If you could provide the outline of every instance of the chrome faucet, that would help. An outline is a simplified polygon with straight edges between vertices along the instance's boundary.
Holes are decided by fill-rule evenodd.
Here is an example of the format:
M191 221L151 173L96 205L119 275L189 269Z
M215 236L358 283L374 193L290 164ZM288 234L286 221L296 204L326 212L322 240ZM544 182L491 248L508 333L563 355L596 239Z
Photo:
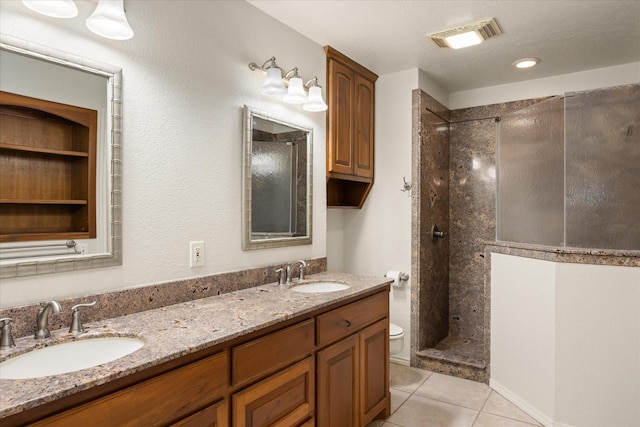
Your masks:
M53 300L46 303L42 303L40 308L37 314L37 330L35 334L35 339L43 339L51 336L50 332L48 329L48 318L49 314L53 313L57 313L61 311L61 307L59 303Z
M291 275L293 268L297 265L299 265L299 279L302 280L304 279L304 268L307 267L307 263L303 260L297 260L299 261L295 261L286 267L286 283L291 283L292 279Z

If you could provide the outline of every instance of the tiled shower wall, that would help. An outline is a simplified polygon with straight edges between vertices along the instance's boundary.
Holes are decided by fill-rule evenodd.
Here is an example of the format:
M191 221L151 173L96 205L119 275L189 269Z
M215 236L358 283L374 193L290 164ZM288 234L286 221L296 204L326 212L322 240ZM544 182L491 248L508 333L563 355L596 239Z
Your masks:
M412 348L414 352L433 347L449 335L485 342L486 338L485 310L488 306L484 277L484 244L495 240L496 167L495 162L496 134L496 117L542 101L538 99L449 111L420 89L413 92L413 180L418 190L413 192L412 223L412 272L417 284L412 293ZM433 241L430 230L434 224L448 233L447 237Z
M414 90L413 94L412 167L412 180L414 187L412 195L412 276L417 286L412 286L411 305L412 315L411 328L412 344L411 358L415 359L415 351L434 346L448 335L449 323L449 238L433 240L431 236L431 229L433 225L444 231L449 230L449 111L420 90ZM415 366L415 360L410 363Z

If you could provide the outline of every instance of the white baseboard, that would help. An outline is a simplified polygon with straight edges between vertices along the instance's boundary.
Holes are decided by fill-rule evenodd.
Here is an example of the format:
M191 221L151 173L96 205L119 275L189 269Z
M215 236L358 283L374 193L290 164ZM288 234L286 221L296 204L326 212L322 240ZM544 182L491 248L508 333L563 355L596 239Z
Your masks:
M400 364L398 365L410 366L410 361L407 359L390 356L390 362L393 363Z
M551 417L543 413L539 410L528 403L519 396L508 389L493 379L490 379L489 386L524 412L542 424L546 427L572 427L568 425L555 422Z

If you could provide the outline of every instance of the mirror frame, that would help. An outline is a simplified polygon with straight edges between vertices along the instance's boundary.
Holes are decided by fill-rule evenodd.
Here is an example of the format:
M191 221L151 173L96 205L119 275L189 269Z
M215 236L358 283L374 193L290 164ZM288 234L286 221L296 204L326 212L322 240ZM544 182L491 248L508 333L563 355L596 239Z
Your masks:
M270 114L245 105L243 117L243 164L242 187L243 191L242 202L242 250L251 250L312 244L312 213L313 207L312 202L313 194L312 190L313 172L313 129L300 126L275 117ZM252 224L251 219L252 181L251 161L252 157L252 146L253 142L252 133L253 128L252 124L254 116L269 121L303 131L307 133L307 193L306 236L283 237L268 239L251 239L251 233Z
M107 102L110 109L108 116L110 135L108 139L110 144L109 173L109 208L107 214L109 225L108 248L107 252L73 257L65 255L53 259L49 257L45 260L34 259L26 261L17 260L0 266L0 279L64 272L122 265L122 97L122 68L110 65L4 34L0 34L0 49L32 58L38 59L107 78L108 97Z

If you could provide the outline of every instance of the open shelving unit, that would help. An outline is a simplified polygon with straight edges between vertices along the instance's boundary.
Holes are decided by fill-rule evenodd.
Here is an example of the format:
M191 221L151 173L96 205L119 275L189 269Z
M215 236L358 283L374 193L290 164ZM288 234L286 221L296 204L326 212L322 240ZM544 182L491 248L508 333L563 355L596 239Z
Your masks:
M0 242L10 242L67 239L96 238L96 167L97 111L0 91Z

